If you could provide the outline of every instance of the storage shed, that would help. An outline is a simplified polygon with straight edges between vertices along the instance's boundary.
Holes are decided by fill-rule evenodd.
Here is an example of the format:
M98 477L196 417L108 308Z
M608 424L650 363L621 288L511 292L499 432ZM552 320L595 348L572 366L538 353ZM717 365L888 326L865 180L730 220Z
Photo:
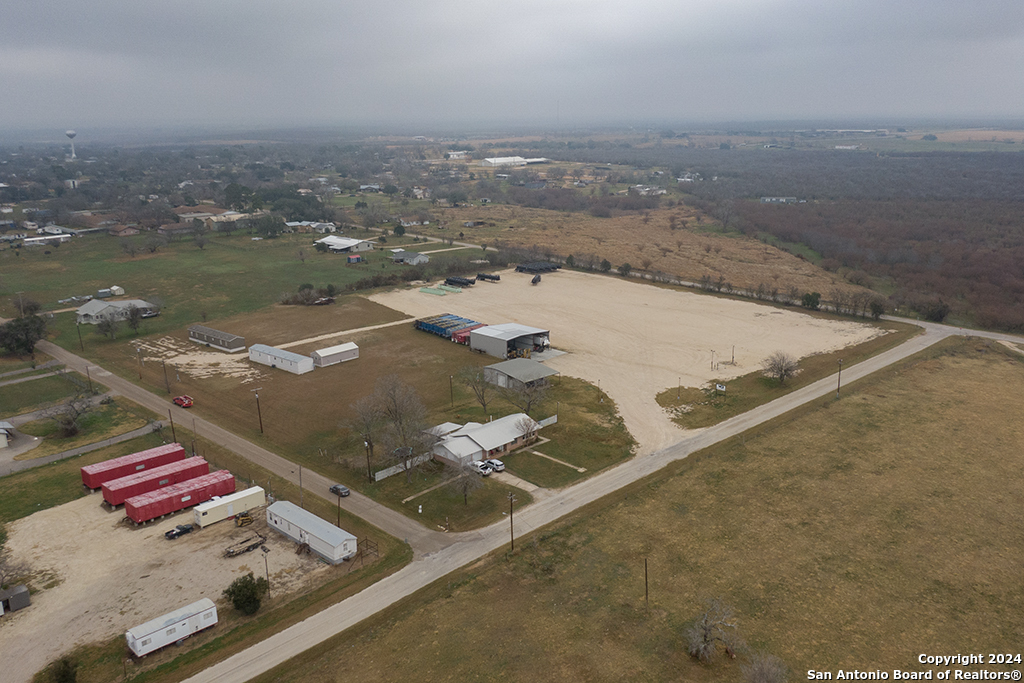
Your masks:
M204 598L196 602L132 628L126 632L126 641L129 648L136 656L141 657L168 645L184 639L200 631L215 625L218 621L216 607L210 598Z
M84 485L91 489L100 489L103 483L145 470L185 459L186 455L184 448L179 443L171 443L102 462L82 467L81 474Z
M483 371L484 379L488 382L502 388L518 389L524 387L531 387L547 384L547 378L559 373L538 362L523 358L515 358L485 367Z
M472 350L483 352L498 358L505 359L511 357L517 357L528 351L539 351L549 347L549 331L515 323L496 324L475 329L470 332L470 346Z
M357 551L357 539L354 535L287 501L277 501L267 508L268 525L295 542L308 544L311 550L331 564L337 564L355 555Z
M354 343L350 342L314 351L311 355L314 365L318 367L323 367L359 358L359 347Z
M192 457L103 483L101 488L104 499L109 505L114 506L122 504L129 498L208 474L209 474L209 463L200 457Z
M188 328L189 340L198 343L227 352L232 353L244 351L246 346L244 337L230 333L224 332L200 325L193 325Z
M24 608L30 606L31 602L29 590L26 585L18 585L11 589L0 591L0 615L5 613L19 610Z
M12 423L7 421L0 421L0 448L8 447L9 443L14 437L14 427Z
M232 517L236 514L266 505L266 499L265 490L257 486L236 493L214 499L196 506L193 511L196 525L202 528L214 523Z
M205 502L216 496L223 496L234 492L236 484L233 475L224 469L216 472L199 477L161 489L130 498L125 501L125 512L130 519L138 524Z
M276 348L261 344L255 344L249 347L249 360L276 368L280 368L299 375L313 371L314 365L311 357Z

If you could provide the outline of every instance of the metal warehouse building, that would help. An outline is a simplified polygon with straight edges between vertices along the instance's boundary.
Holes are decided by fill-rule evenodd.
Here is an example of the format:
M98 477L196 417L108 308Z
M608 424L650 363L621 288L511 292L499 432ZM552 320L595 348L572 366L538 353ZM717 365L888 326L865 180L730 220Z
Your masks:
M536 361L522 358L516 358L484 367L483 371L484 379L488 382L502 388L506 387L516 389L524 386L531 387L536 385L547 384L547 378L559 373Z
M280 368L299 375L314 371L313 358L288 351L261 344L255 344L249 347L249 360L276 368Z
M507 323L476 328L470 332L470 346L472 350L482 352L502 359L519 357L531 351L540 351L549 347L549 331L513 323Z
M355 555L357 551L357 539L354 535L287 501L277 501L267 508L267 517L268 525L295 542L308 544L310 549L330 563L337 564Z
M244 337L237 335L220 331L200 325L193 325L188 328L189 340L214 348L231 353L239 352L245 350L245 341Z
M323 367L359 358L359 347L354 343L350 342L314 351L311 355L313 362L316 367Z

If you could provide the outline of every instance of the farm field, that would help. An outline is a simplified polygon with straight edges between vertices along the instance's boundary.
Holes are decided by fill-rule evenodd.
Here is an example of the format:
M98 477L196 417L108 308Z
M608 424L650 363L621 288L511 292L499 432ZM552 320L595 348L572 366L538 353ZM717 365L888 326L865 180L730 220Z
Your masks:
M627 429L639 444L639 454L652 453L677 441L682 434L657 403L656 396L670 386L700 387L713 378L728 380L760 369L761 359L780 349L798 358L854 346L887 333L885 329L871 324L810 316L797 311L655 287L618 278L562 270L545 276L539 286L530 285L531 276L504 270L500 283L481 283L444 299L423 294L413 287L370 295L370 300L418 317L446 311L488 324L514 322L550 330L552 347L569 352L544 363L564 375L582 378L610 396L619 407ZM735 346L735 366L724 363L732 359Z
M781 658L795 680L808 670L927 670L916 661L920 652L1011 652L1024 628L1024 598L1019 587L1019 567L1024 560L1022 477L1024 427L1016 417L1024 384L1024 358L1000 345L977 339L955 338L857 384L841 400L823 399L757 430L698 454L517 543L514 555L497 555L438 582L409 601L303 655L301 667L290 662L256 680L313 683L342 680L338 661L367 681L454 680L718 681L739 679L748 651L765 651ZM710 596L733 606L745 647L734 661L723 655L704 666L685 654L684 628ZM644 601L644 561L650 576L650 607ZM989 665L964 668L1006 671L1017 666Z
M572 213L493 204L483 206L448 208L438 212L447 219L450 227L438 236L449 236L463 232L465 241L493 246L498 243L550 252L564 256L573 254L577 263L585 263L587 255L595 255L594 268L605 257L615 268L628 262L633 269L665 273L695 282L707 274L715 281L721 276L734 287L753 290L762 284L786 294L794 287L802 293L816 291L824 295L835 289L860 292L865 290L790 253L734 232L723 231L720 221L682 205L651 210L647 216L632 214L609 218L596 218L584 213ZM467 228L461 224L470 220L484 222L483 226Z

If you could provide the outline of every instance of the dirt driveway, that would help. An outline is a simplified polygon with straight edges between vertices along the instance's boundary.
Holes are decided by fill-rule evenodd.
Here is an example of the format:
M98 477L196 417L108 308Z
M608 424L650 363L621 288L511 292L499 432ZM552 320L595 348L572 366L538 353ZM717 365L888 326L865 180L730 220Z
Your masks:
M168 542L162 534L176 525L193 522L191 510L140 528L124 523L123 508L111 512L101 505L102 497L96 494L32 515L9 525L7 546L16 557L30 563L34 571L46 575L37 585L58 584L33 595L31 607L0 617L0 661L4 662L3 680L12 683L27 681L49 662L78 645L110 638L146 621L204 597L219 601L222 592L233 579L250 572L265 576L264 554L258 550L232 558L223 557L224 548L257 532L266 535L272 592L275 597L321 578L332 569L307 555L296 556L295 545L276 532L267 533L265 516L260 509L252 526L238 529L228 520Z
M640 454L651 453L677 442L684 434L655 401L656 394L681 382L683 386L700 387L712 379L726 380L760 369L761 360L778 349L800 357L859 344L881 333L876 328L855 322L823 320L789 310L740 301L670 290L616 278L569 271L544 274L540 285L530 285L533 276L504 270L499 283L483 282L442 298L410 288L370 296L371 300L419 318L440 313L451 313L489 324L514 322L550 330L551 346L570 353L545 361L549 367L597 385L616 401L627 427L639 444ZM735 365L729 365L735 348ZM712 368L712 352L718 369Z

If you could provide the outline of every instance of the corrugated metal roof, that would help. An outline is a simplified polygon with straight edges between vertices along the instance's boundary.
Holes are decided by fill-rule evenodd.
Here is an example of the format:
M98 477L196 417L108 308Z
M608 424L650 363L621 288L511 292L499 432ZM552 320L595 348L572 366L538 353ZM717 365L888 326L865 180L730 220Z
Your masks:
M220 331L204 326L196 324L189 326L188 330L219 339L229 344L235 342L244 342L244 337L237 335Z
M354 535L287 501L277 501L267 508L268 514L272 513L288 521L314 536L336 547L341 545L345 540L357 540Z
M472 335L479 335L491 338L501 339L507 341L523 336L530 335L548 335L550 331L514 323L506 323L504 324L492 325L476 329L471 332Z
M321 357L322 357L351 350L358 349L358 347L354 342L350 342L313 351Z
M512 442L523 435L525 431L518 425L522 419L531 419L524 413L516 413L482 425L470 423L461 429L451 434L443 443L447 445L448 441L460 437L468 437L478 444L485 450L491 450Z
M498 371L512 378L524 383L528 383L557 374L559 373L551 369L536 361L522 358L517 358L490 365L486 368Z

